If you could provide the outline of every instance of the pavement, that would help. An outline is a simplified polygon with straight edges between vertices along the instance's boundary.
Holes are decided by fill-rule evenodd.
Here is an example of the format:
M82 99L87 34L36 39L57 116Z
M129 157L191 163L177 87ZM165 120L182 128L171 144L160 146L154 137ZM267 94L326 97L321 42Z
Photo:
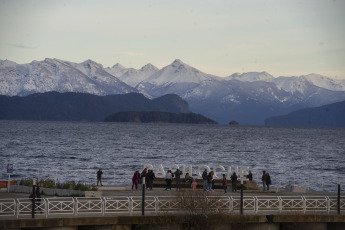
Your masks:
M307 191L306 193L294 192L287 192L280 188L277 193L277 189L273 187L270 191L252 190L244 190L244 196L337 196L337 193L324 191ZM128 186L99 186L98 189L102 191L102 196L142 196L142 189L133 190ZM145 189L145 196L180 196L184 194L190 195L194 193L199 194L203 192L202 188L195 191L192 191L192 189L184 188L186 189L177 190L175 187L170 190L166 190L160 187L149 190ZM206 191L205 193L209 196L240 196L240 191L235 192L231 192L231 188L226 194L223 189L216 189L213 191ZM30 194L22 193L9 193L4 189L0 189L0 199L17 198L28 198ZM341 193L341 196L345 196L345 193ZM44 197L53 197L51 196L41 196Z

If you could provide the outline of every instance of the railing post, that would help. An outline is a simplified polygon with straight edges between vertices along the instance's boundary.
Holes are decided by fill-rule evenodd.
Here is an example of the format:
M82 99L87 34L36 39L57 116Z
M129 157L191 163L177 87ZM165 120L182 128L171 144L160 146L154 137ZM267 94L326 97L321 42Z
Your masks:
M305 215L306 212L306 199L303 195L302 197L303 207L303 211Z
M45 213L45 218L48 218L49 202L48 198L44 198L43 201L44 199Z
M327 202L326 200L327 206L327 212L329 215L330 211L330 199L327 195L326 198Z
M155 200L155 211L157 215L159 211L159 201L158 197L155 196L154 198Z
M104 200L102 196L101 199L102 211L102 215L105 216L105 205L106 207L105 201L106 203L105 198Z
M77 216L78 214L78 199L76 198L71 198L73 199L74 209L74 215Z
M257 197L256 196L254 197L255 201L255 212L257 215L258 212L258 210L259 206L258 208L259 202L259 201Z
M282 206L283 202L283 201L281 197L278 197L279 209L280 214L281 213L283 208L283 204Z
M231 198L232 197L228 196L229 210L229 214L232 210L232 203Z
M131 197L129 197L129 205L130 215L132 215L133 209L133 198Z
M18 199L14 199L15 201L16 206L15 204L16 216L17 220L19 217L19 203L18 205L19 201Z

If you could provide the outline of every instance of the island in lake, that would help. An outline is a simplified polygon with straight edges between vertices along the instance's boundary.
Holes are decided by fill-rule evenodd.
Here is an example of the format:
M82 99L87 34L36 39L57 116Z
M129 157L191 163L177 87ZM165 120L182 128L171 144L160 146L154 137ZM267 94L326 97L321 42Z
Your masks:
M128 122L151 123L181 123L204 124L217 124L217 122L199 114L191 113L179 113L179 114L167 112L151 111L140 111L142 112L134 111L129 112L120 112L110 115L104 119L105 122Z

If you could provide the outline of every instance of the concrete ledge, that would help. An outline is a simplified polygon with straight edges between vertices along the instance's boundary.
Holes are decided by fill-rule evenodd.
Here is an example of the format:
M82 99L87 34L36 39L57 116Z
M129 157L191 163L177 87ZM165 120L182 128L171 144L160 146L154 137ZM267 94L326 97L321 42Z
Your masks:
M139 225L144 226L169 226L171 223L177 226L185 224L194 216L182 215L162 215L160 216L124 216L102 217L85 217L65 218L33 219L22 219L0 220L0 229L9 229L42 228L49 229L60 228L62 229L71 227L94 226L92 229L104 229L101 227L109 227L113 229L116 229L121 226L135 226ZM294 229L308 230L309 229L327 229L327 226L333 226L332 229L345 229L345 215L260 215L237 215L229 214L227 215L216 215L209 219L208 225L210 226L210 229L217 229L217 226L229 226L242 225L247 227L244 229L284 229L292 224Z
M96 188L100 191L124 191L129 190L129 187L123 186L100 186Z
M273 222L277 222L282 223L286 222L305 223L325 223L330 222L345 223L345 216L344 214L338 215L333 214L317 215L308 214L300 215L296 214L294 215L269 215L273 217Z
M85 191L85 197L101 197L102 195L102 191Z
M58 189L46 188L40 187L41 192L45 194L45 195L49 195L56 196L54 195L61 196L70 196L74 195L85 196L85 192L83 191L76 190ZM16 185L12 185L14 186L10 186L10 192L19 193L24 193L31 194L32 192L32 187L28 186Z

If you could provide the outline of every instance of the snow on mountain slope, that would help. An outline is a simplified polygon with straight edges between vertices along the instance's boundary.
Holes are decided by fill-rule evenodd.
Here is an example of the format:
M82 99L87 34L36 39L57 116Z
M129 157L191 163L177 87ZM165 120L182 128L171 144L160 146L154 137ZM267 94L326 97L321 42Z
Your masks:
M28 64L18 64L9 66L0 65L0 95L6 95L13 96L17 95L21 96L33 93L54 91L61 92L83 92L97 95L118 94L133 92L137 91L115 77L104 71L102 66L90 60L79 64L69 62L56 59L47 58L43 61L34 61Z
M158 86L168 85L168 84L181 82L188 83L200 83L203 81L207 80L211 80L218 77L207 74L204 73L184 63L180 60L176 59L173 63L169 65L158 71L151 76L142 82L145 83L149 83Z
M129 70L130 69L126 68L120 64L118 63L114 65L115 66L105 68L104 70L108 72L110 74L118 78L120 78L125 72Z
M300 77L308 80L318 87L324 88L329 90L338 91L345 91L345 79L340 80L331 78L317 74L310 74L306 75Z
M243 74L236 73L229 76L224 79L229 80L236 80L252 82L257 81L264 81L268 82L273 79L274 79L274 77L266 72L249 72L245 73L241 73Z
M279 89L282 89L288 92L291 92L292 94L298 92L302 94L306 91L306 89L313 85L311 82L304 78L298 77L279 77L277 78L271 80L271 81L276 84Z
M169 93L173 93L182 96L186 91L191 89L201 84L207 84L207 82L217 81L222 78L218 77L204 73L188 65L177 59L171 64L154 73L154 74L138 84L136 88L142 93L150 97L155 97L163 95Z
M125 73L118 78L127 84L133 87L136 87L138 84L139 83L145 80L153 74L159 70L158 68L149 63L141 68L140 70L137 70L133 68L128 69Z

